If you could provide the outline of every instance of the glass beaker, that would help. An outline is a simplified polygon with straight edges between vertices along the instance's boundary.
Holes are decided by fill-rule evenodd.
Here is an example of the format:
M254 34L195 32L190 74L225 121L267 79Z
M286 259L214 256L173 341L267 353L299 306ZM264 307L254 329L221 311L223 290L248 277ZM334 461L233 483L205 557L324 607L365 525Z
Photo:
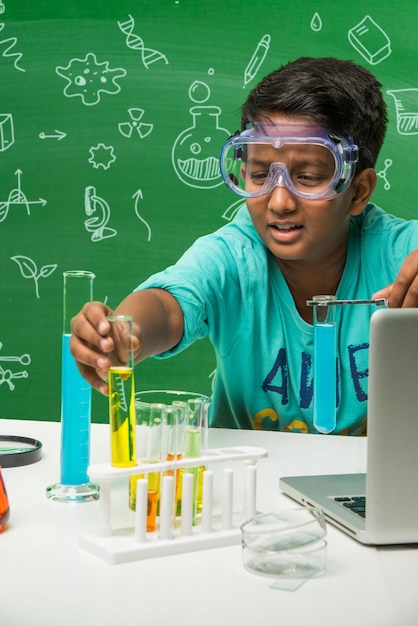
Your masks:
M335 305L329 305L328 303L336 300L336 295L319 295L312 298L317 304L313 307L314 333L314 348L313 389L313 425L321 433L331 433L336 427L336 394L337 376L336 343Z
M70 351L71 327L71 318L77 314L85 303L92 300L93 292L93 283L95 276L92 272L81 270L64 271L63 278L63 288L64 292L63 305L62 363L61 414L61 467L60 482L47 487L46 493L48 498L62 502L85 502L99 499L99 486L90 482L87 473L90 456L91 399L92 391L91 387L82 376Z

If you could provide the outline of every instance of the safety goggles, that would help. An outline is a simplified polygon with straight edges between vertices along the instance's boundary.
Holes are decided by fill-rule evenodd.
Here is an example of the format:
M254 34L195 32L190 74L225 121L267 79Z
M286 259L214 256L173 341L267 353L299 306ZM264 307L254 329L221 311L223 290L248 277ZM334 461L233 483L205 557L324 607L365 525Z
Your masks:
M307 200L324 199L331 199L348 188L354 176L356 163L358 159L358 148L351 137L340 136L312 123L298 122L285 123L255 122L242 132L237 131L223 146L220 157L220 166L222 177L229 188L239 195L250 198L254 198L272 192L276 186L284 186L294 195Z

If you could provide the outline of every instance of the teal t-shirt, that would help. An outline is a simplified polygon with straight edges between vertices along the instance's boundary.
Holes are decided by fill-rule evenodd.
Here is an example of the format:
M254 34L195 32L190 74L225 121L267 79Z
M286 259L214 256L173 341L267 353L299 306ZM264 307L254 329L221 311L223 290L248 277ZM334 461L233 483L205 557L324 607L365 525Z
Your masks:
M244 205L234 220L217 231L198 239L174 265L146 280L137 289L157 287L169 290L177 299L183 310L185 323L184 337L175 348L158 356L163 358L179 352L198 339L208 335L215 349L217 365L211 408L211 426L316 433L313 422L313 326L301 319L280 269L256 232L247 209ZM407 221L387 214L373 204L369 204L361 215L351 218L346 266L336 296L342 299L368 299L375 292L394 281L407 254L418 247L418 221ZM367 421L369 322L374 306L337 306L336 317L337 341L337 424L334 434L365 434Z

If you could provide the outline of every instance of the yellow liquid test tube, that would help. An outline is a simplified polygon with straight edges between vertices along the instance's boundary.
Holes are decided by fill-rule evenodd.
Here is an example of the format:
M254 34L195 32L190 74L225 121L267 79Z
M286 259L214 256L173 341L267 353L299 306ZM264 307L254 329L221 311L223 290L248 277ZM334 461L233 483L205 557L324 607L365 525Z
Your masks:
M132 342L132 318L128 316L109 316L110 328L109 334L114 343L114 348L110 354L112 365L108 370L109 390L109 416L111 436L111 464L115 467L131 467L136 465L135 395Z

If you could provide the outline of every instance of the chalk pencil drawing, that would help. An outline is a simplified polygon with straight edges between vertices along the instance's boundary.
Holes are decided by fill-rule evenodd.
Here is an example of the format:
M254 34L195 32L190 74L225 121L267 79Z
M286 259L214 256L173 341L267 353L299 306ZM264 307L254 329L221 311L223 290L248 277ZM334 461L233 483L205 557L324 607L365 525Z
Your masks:
M265 34L260 40L257 45L245 69L244 74L244 80L243 89L255 78L259 71L268 53L271 41L271 37L269 34Z

